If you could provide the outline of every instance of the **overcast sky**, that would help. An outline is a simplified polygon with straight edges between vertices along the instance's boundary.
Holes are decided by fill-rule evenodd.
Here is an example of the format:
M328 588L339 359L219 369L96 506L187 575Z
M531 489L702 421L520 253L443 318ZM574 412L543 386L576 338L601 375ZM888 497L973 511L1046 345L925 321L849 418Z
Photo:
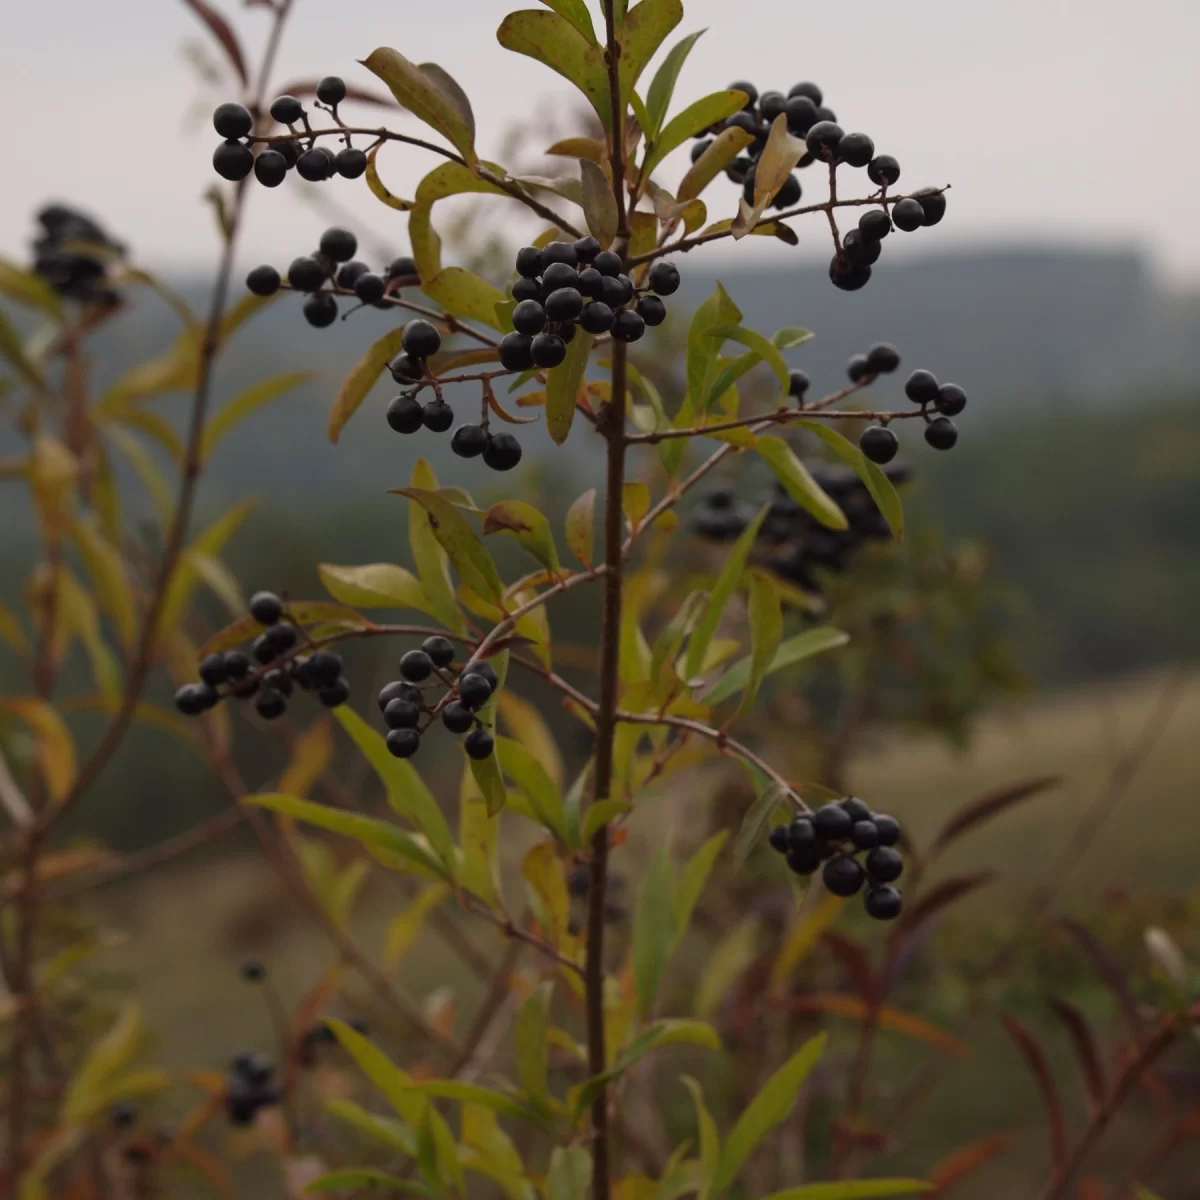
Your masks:
M880 0L833 4L796 0L685 0L685 21L673 35L707 26L676 91L681 103L742 77L781 91L805 77L820 82L844 126L870 132L880 150L897 154L908 186L953 183L949 215L936 234L913 234L923 247L1029 239L1144 246L1172 279L1200 282L1200 151L1200 0L923 0L915 6ZM0 97L8 124L0 202L0 254L23 256L34 208L53 197L87 206L134 246L142 263L158 268L209 262L213 244L212 216L200 197L214 179L209 162L215 138L206 115L219 96L187 65L183 46L201 33L197 21L179 0L56 0L7 6L0 49ZM494 32L512 0L297 0L278 80L336 72L363 84L371 78L356 62L377 45L392 45L414 61L438 60L461 82L475 103L481 153L493 153L506 125L534 105L558 105L570 90L558 76L499 47ZM291 182L272 194L256 188L247 229L247 257L283 260L310 248L325 221L288 191ZM361 181L324 184L339 201L380 228L405 220L377 205ZM390 187L406 194L432 162L405 151L380 161ZM267 17L232 0L214 0L238 25L251 58L257 56ZM733 215L734 191L723 184L709 214ZM678 181L682 151L657 173L667 187ZM399 129L412 128L414 119L396 114Z

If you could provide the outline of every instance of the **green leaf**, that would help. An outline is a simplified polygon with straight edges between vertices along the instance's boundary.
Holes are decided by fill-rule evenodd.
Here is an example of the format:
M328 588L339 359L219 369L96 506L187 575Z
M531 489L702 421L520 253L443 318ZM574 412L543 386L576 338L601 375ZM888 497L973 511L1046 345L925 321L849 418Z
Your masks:
M377 160L378 155L384 143L380 143L370 149L367 153L367 165L365 173L366 181L369 189L376 198L389 207L402 212L410 211L414 206L414 202L402 198L392 193L383 183L378 173Z
M586 159L580 159L580 167L583 211L589 232L598 239L602 246L607 248L612 242L616 234L618 222L617 204L610 182L601 167Z
M304 1188L305 1193L317 1194L379 1187L392 1191L425 1196L431 1196L429 1188L423 1184L373 1168L360 1167L335 1170L324 1174L308 1183Z
M619 72L622 114L629 103L638 79L666 37L682 21L683 9L681 0L642 0L636 6L628 10L618 30L618 38L620 45Z
M545 5L566 18L593 44L597 41L591 17L583 0L540 0Z
M448 628L459 634L466 633L466 621L457 603L447 572L447 556L439 544L425 510L417 505L410 505L408 522L410 548L420 581L430 605L432 613ZM412 486L432 491L437 489L438 481L433 469L425 459L419 457L414 465L410 481Z
M521 1005L514 1022L514 1034L518 1082L526 1094L535 1102L549 1108L551 1099L547 1083L549 1056L548 1028L550 1007L554 985L552 980L546 980L534 989Z
M675 940L676 929L673 897L674 873L668 848L664 842L653 858L644 878L635 916L632 940L632 957L638 1015L644 1020L653 1010L661 976Z
M841 509L816 482L803 464L783 439L775 435L762 435L756 439L755 448L771 468L790 496L817 520L828 528L842 530L848 528L848 521Z
M451 314L500 330L502 325L497 313L497 305L505 303L506 295L491 283L465 268L450 266L443 268L430 278L422 277L421 287L423 292Z
M69 529L87 569L100 607L112 621L121 644L126 647L131 647L137 634L138 622L132 589L123 557L117 548L103 533L94 513L71 520Z
M468 761L471 772L483 796L488 817L493 817L505 807L506 793L500 769L494 753L482 760L469 757Z
M552 571L557 571L560 565L555 542L548 518L538 509L529 503L518 500L500 501L490 507L485 515L483 529L485 536L494 533L505 533L513 537L538 563Z
M346 604L364 608L398 608L413 609L436 616L420 582L406 569L390 563L376 563L357 566L344 566L322 563L317 567L322 583L333 598Z
M592 1176L592 1160L587 1148L578 1145L556 1146L551 1152L545 1186L545 1200L587 1200Z
M369 1112L353 1101L333 1098L326 1103L326 1110L351 1125L369 1137L409 1157L416 1157L416 1139L410 1127L394 1119Z
M391 491L405 496L423 508L435 538L459 573L467 587L482 596L500 604L503 599L503 585L492 558L459 509L440 494L423 488L409 487Z
M646 105L649 127L643 130L648 142L654 141L663 125L680 72L693 46L706 30L702 29L683 37L667 54L655 75L647 92Z
M701 1184L697 1193L697 1200L705 1200L710 1195L720 1153L720 1141L719 1134L715 1121L705 1103L701 1086L696 1080L688 1076L683 1076L683 1081L692 1096L696 1113L700 1151L699 1163Z
M785 327L775 332L770 339L775 346L782 350L793 348L812 339L813 335L811 331L800 327Z
M441 862L440 872L452 879L454 874L455 846L452 833L436 799L423 782L420 774L410 761L395 758L388 752L384 737L369 725L349 705L341 705L332 710L333 714L370 763L386 790L389 806L398 814L412 821L425 835Z
M630 804L623 800L604 800L590 804L585 814L581 834L583 844L589 844L601 828L630 811Z
M58 296L42 277L33 272L22 269L5 259L0 259L0 294L6 295L20 303L40 309L55 319L61 319L63 314L62 305Z
M503 773L509 777L520 792L528 801L535 818L562 842L567 843L562 797L542 762L524 745L510 738L496 737L496 752Z
M771 341L758 332L739 326L718 326L709 330L709 336L723 340L732 340L744 345L762 361L766 362L774 372L782 390L781 394L786 397L790 384L789 369L778 349ZM718 396L709 395L708 400L709 404L720 396L718 392Z
M688 397L696 404L703 404L710 391L719 352L719 342L709 334L716 328L740 322L742 314L719 282L715 290L697 309L689 326L686 371Z
M451 104L461 118L473 143L476 133L476 124L470 101L466 93L458 83L446 70L436 63L429 62L418 65L419 71L437 87Z
M368 850L381 854L386 859L401 859L421 872L443 879L449 878L446 868L425 846L395 825L359 814L350 813L281 793L262 793L244 797L242 802L273 810L357 840Z
M288 603L288 613L293 621L301 626L330 625L354 629L368 629L372 627L370 620L354 609L344 605L325 601ZM225 627L210 637L199 650L200 657L234 648L248 641L261 631L261 627L251 616L245 616Z
M105 1088L133 1057L143 1037L144 1029L140 1005L135 1001L125 1004L107 1033L91 1047L69 1084L62 1103L60 1120L67 1125L83 1124L96 1115L105 1098Z
M929 1192L933 1190L933 1184L913 1179L893 1178L889 1179L858 1180L807 1184L770 1194L765 1200L866 1200Z
M158 464L144 442L122 427L109 424L104 426L104 436L121 454L133 468L151 500L160 525L164 529L169 526L173 514L174 500L171 488Z
M399 103L446 138L461 154L470 166L477 162L473 141L473 132L456 103L457 96L447 93L437 80L393 49L380 46L361 62L388 86Z
M569 508L565 520L567 544L570 550L583 565L590 568L593 562L594 540L594 517L596 489L592 488L579 497Z
M767 675L816 655L845 645L849 640L849 634L832 627L822 626L797 634L783 642L773 656L763 675ZM752 669L752 658L744 658L723 675L712 688L701 697L701 701L710 706L715 706L745 687Z
M738 127L723 129L686 173L680 183L676 196L678 202L682 204L698 197L713 179L731 163L754 139L750 133Z
M684 868L675 887L673 901L675 930L672 947L672 951L676 948L687 930L696 904L700 897L716 860L728 838L728 830L721 830L703 843Z
M719 1195L734 1182L753 1150L766 1135L788 1117L794 1108L800 1089L822 1054L827 1038L823 1033L811 1039L772 1075L741 1115L730 1134L721 1154L713 1182L713 1193Z
M219 440L243 419L293 389L316 377L314 372L298 371L285 373L257 382L241 392L221 408L206 425L201 448L201 459L207 460Z
M556 13L536 10L521 10L507 15L497 30L498 42L508 50L534 58L565 78L579 89L591 104L606 131L610 129L611 121L608 81L603 53L598 45L567 18Z
M413 1081L413 1090L429 1097L454 1100L461 1103L478 1105L499 1113L539 1124L543 1121L534 1111L503 1093L473 1083L451 1079Z
M364 400L390 362L402 350L403 326L388 332L374 342L347 375L339 388L328 418L327 430L330 441L336 444L342 429Z
M558 444L564 443L568 436L574 419L578 394L587 365L592 345L592 337L579 329L568 346L565 361L547 372L546 401L545 405L547 428L554 441Z
M6 360L38 393L46 394L46 385L42 373L27 354L20 336L4 314L0 311L0 359Z
M705 654L728 603L740 581L748 558L767 510L765 505L739 537L726 557L720 573L710 593L708 603L690 638L685 663L685 674L688 679L696 678L701 669Z
M383 954L384 965L390 970L397 964L414 942L426 917L436 907L450 894L450 890L445 884L429 884L419 892L409 906L392 919L388 925Z
M752 650L747 682L736 716L741 716L753 707L761 682L769 669L779 648L783 629L783 621L780 589L772 577L765 572L755 571L749 577L748 611Z
M742 109L746 102L746 93L731 89L713 93L694 102L672 119L648 145L646 158L642 168L642 176L647 179L664 157L686 141Z
M734 862L735 869L744 864L766 828L771 822L773 815L782 801L783 793L777 784L771 784L767 789L758 795L746 812L740 825L735 849Z
M818 421L800 420L796 424L819 437L835 455L854 469L866 487L897 540L902 540L904 532L904 517L902 505L894 486L880 467L866 458L858 448L841 434Z
M342 1021L326 1016L325 1023L334 1033L343 1050L351 1057L402 1120L414 1127L418 1125L429 1106L424 1097L414 1089L411 1077L396 1065L367 1038Z

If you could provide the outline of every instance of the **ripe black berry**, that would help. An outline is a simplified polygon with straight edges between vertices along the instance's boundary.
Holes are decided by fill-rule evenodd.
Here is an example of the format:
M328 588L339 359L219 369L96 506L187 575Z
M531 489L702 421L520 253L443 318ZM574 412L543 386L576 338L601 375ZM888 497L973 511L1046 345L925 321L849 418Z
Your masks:
M315 292L323 285L326 275L324 268L318 260L311 256L301 256L293 260L288 269L288 281L294 289L304 292Z
M759 123L751 112L742 110L726 118L722 124L724 128L741 128L752 135L756 136L761 132Z
M951 383L942 385L934 402L936 408L945 416L955 416L962 412L967 403L967 397L965 391L956 384Z
M771 207L783 209L794 205L801 199L802 189L799 179L794 174L789 176L771 201Z
M924 223L924 211L921 205L916 199L906 198L897 203L892 210L892 220L896 227L906 232L914 231Z
M820 105L823 100L823 94L819 86L811 82L801 82L791 88L788 93L789 98L800 96L808 97L816 105Z
M560 288L576 286L577 274L573 267L563 262L553 262L544 268L541 286L543 294L547 296L552 292Z
M414 728L419 725L421 717L421 710L417 705L406 699L397 698L390 701L383 712L385 722L391 729L408 728Z
M581 238L573 243L578 263L589 263L601 252L602 247L599 241L594 237L589 235Z
M457 429L451 439L451 450L457 455L464 458L474 458L483 453L488 441L488 433L481 425L465 424Z
M815 843L810 846L793 847L788 851L786 860L788 866L796 875L810 875L821 865L822 855L820 847Z
M591 264L603 275L615 277L621 273L622 265L620 256L613 252L605 250L596 255Z
M264 634L256 638L251 645L251 653L255 660L261 664L270 664L278 655L268 636Z
M273 100L270 106L270 113L273 119L279 123L288 125L299 123L303 116L303 106L298 99L290 95L282 95Z
M258 155L254 163L254 170L256 178L261 185L268 187L275 187L280 185L286 176L288 169L288 163L282 153L273 149L267 149Z
M464 676L459 682L459 694L462 704L467 708L473 711L478 709L487 703L493 693L494 688L482 674L474 673Z
M505 335L501 340L498 350L499 361L506 370L515 371L525 371L533 366L531 350L532 339L528 335L517 332L513 332Z
M891 219L885 209L870 209L860 217L858 224L859 231L864 238L873 241L881 241L891 230Z
M867 357L872 371L876 373L890 373L896 370L900 363L900 355L893 345L885 343L878 343L871 347L868 352Z
M544 328L546 323L546 312L543 306L537 300L522 300L512 312L512 320L515 330L519 333L531 336L541 332Z
M379 275L369 272L357 276L353 284L353 288L356 296L362 303L374 305L383 300L386 290L385 280Z
M842 291L854 291L863 288L871 278L871 266L852 262L849 258L843 255L835 255L830 264L829 275L831 282Z
M830 803L823 806L812 815L812 823L818 836L827 841L840 841L849 836L852 824L851 817L842 806L836 803Z
M877 240L865 238L858 229L851 229L844 236L842 244L842 253L849 262L856 266L871 266L877 261L881 253L881 243Z
M402 347L412 357L418 359L428 358L440 349L441 339L437 329L430 322L417 318L406 325L402 337Z
M954 424L948 417L940 416L929 423L926 427L924 435L928 445L937 450L948 450L956 444L958 433Z
M918 369L911 374L905 384L905 394L910 401L924 406L937 400L939 392L939 385L935 376L927 370Z
M225 682L228 676L224 656L218 653L206 656L199 664L199 674L202 681L212 687L216 687Z
M903 861L899 852L888 846L875 846L866 857L865 866L873 882L884 883L893 882L900 877L903 871Z
M864 903L868 915L877 920L892 920L899 916L902 909L902 899L898 890L890 885L886 884L868 888L865 894Z
M770 832L768 838L769 844L777 853L786 854L790 847L788 827L784 825L774 826Z
M329 293L314 293L307 298L302 309L303 314L308 323L317 328L325 328L331 325L337 320L338 308L335 298Z
M316 90L317 98L323 103L332 107L338 105L345 99L347 91L344 81L339 77L330 75L320 80Z
M511 290L513 299L519 302L534 300L540 302L542 294L540 285L536 279L523 277L517 279L513 284Z
M859 891L865 881L865 874L861 865L853 858L846 855L836 855L825 864L822 874L826 888L834 895L844 897L852 896Z
M848 796L839 803L854 822L871 819L872 815L868 805L856 796Z
M464 705L457 701L452 701L445 706L442 712L442 720L445 728L453 734L462 734L471 729L475 722L474 714Z
M806 373L800 370L794 370L789 373L789 388L788 395L801 400L810 386L810 381Z
M805 137L809 131L819 120L817 106L809 96L796 96L787 101L785 109L787 123L789 132L798 137Z
M289 170L295 167L298 160L302 152L300 146L292 140L278 142L273 144L272 148L276 150L283 155L287 163Z
M851 357L847 366L847 374L852 383L858 383L873 373L866 355L859 354Z
M448 639L440 635L432 635L424 640L421 648L428 655L435 666L444 669L452 664L455 654L455 648L453 643Z
M882 425L872 425L865 429L860 439L859 445L865 457L874 463L882 465L891 461L898 451L898 440L894 432Z
M798 815L792 819L787 828L790 847L794 849L802 849L815 846L819 839L812 818L807 815Z
M417 382L424 377L424 364L410 355L402 352L389 365L390 374L398 384Z
M864 133L852 132L843 137L838 146L838 160L852 167L860 168L867 166L874 156L874 144L871 138Z
M473 674L482 676L494 691L499 685L499 677L493 666L488 661L472 661L461 672L460 678L464 679L468 676Z
M348 681L344 677L340 677L332 683L318 688L318 698L321 704L326 707L337 707L345 703L349 698L350 690Z
M819 121L807 132L806 141L809 152L819 159L830 161L836 156L843 134L842 128L831 121Z
M769 124L774 122L775 118L785 111L787 99L780 91L767 91L760 95L758 101L758 107L763 120Z
M866 819L854 821L851 831L851 841L856 848L862 850L869 850L877 846L878 840L878 832L873 821Z
M308 659L307 668L307 674L314 683L322 687L334 685L339 679L343 666L342 656L334 651L319 650Z
M612 326L614 319L613 309L607 304L601 301L593 301L584 307L579 318L579 324L586 332L596 335L607 332Z
M900 177L900 167L898 162L892 155L878 155L868 165L868 178L878 186L893 186Z
M617 313L613 321L611 333L614 340L628 343L637 341L642 337L645 331L645 321L637 312L626 309Z
M542 248L541 254L542 272L544 277L549 267L554 264L562 264L574 268L578 262L578 253L574 244L560 241L552 241Z
M264 720L273 720L286 713L286 699L280 692L268 688L260 692L255 701L255 709Z
M410 650L403 655L400 661L399 668L401 676L406 680L412 683L419 683L429 678L433 671L433 663L429 656L422 650Z
M483 760L490 756L494 748L494 739L491 733L484 729L478 728L471 731L464 740L464 748L470 757L477 760Z
M600 300L615 311L623 307L632 296L632 287L628 285L624 276L613 277L607 276L602 278Z
M349 262L357 251L357 239L353 232L340 227L331 227L322 234L319 245L320 252L336 262Z
M877 828L879 839L879 845L891 847L898 843L900 835L900 827L898 822L889 815L876 813L871 816Z
M552 368L562 363L566 356L566 345L563 339L556 334L542 333L532 339L530 350L532 360L534 365L540 368Z
M296 166L297 173L308 182L322 182L330 176L330 161L323 148L315 147L304 152L297 161Z
M252 669L251 659L242 651L232 650L224 653L223 657L225 674L227 679L234 680L244 678Z
M378 694L377 703L381 711L384 711L393 700L402 699L419 706L422 699L420 690L402 681L394 681L385 685Z
M278 291L281 281L279 273L272 265L262 265L251 270L246 279L246 285L249 291L258 296L269 296L274 294Z
M923 226L933 226L940 222L946 212L946 199L944 193L932 192L919 195L916 198L924 213Z
M174 699L177 710L187 716L194 716L206 710L205 694L202 689L207 685L199 684L186 684L177 689Z
M248 175L254 166L254 156L248 147L237 141L226 141L219 144L213 155L213 166L218 175L229 181L240 181Z
M404 278L410 278L418 275L417 267L414 259L410 256L399 256L389 264L386 274L389 280Z
M390 730L386 736L386 743L388 751L395 757L402 759L411 758L420 749L421 735L415 728L396 728Z
M575 335L577 327L577 322L573 321L565 321L558 324L558 331L559 335L566 344L570 344Z
M441 400L434 399L427 402L422 408L422 421L425 427L436 433L443 433L450 429L454 422L454 413L450 405Z
M526 278L536 278L541 272L542 257L540 248L527 246L518 250L515 263L516 269L519 275Z
M133 1105L127 1102L122 1102L113 1106L111 1113L112 1124L117 1128L128 1128L134 1124L137 1116L137 1111Z
M661 261L654 264L647 275L647 284L654 293L660 296L669 296L678 291L681 282L679 270L673 263Z
M667 313L665 305L659 297L652 294L640 296L635 310L643 320L645 325L653 327L660 325L665 321Z
M353 179L360 177L365 173L368 163L367 155L360 149L348 147L338 152L335 158L335 166L338 174L344 178Z
M252 596L249 603L249 612L259 624L266 626L275 625L281 618L283 611L283 603L277 595L269 591L259 591Z
M213 114L213 125L216 131L223 139L234 140L245 137L252 131L253 120L249 111L241 103L227 102L218 106Z
M545 314L552 321L558 322L574 320L579 316L583 306L583 297L575 286L559 288L549 293L545 302Z
M602 299L605 278L593 267L585 267L578 275L574 285L575 287L585 299Z
M291 696L293 689L293 679L284 669L274 669L264 674L262 682L264 688L271 689L285 696Z
M359 278L369 273L367 264L359 260L353 260L343 263L339 268L335 277L335 281L338 287L349 290L353 290Z
M706 138L701 140L694 142L690 151L690 155L692 163L697 162L704 153L713 143L713 139Z
M386 414L387 423L394 431L404 434L412 434L422 427L424 420L424 412L421 403L414 397L402 394L395 397L389 404Z

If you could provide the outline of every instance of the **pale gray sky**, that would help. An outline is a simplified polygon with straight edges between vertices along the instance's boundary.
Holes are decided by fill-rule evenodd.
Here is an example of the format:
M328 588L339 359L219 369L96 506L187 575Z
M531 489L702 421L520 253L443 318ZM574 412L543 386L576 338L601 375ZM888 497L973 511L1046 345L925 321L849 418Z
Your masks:
M1019 238L1142 244L1173 279L1200 281L1200 223L1194 219L1200 176L1200 76L1195 57L1200 38L1200 1L1189 0L923 0L915 6L877 0L830 4L792 0L685 0L683 32L707 26L676 91L681 103L742 77L783 90L803 77L819 81L846 128L861 128L901 160L908 185L953 183L949 215L936 234L912 236L924 248ZM201 85L181 53L199 25L179 0L57 0L8 6L0 49L0 101L8 119L0 213L0 254L23 254L32 211L47 197L77 202L91 209L137 248L140 261L157 268L209 262L213 243L211 216L200 196L215 178L208 163L215 138L206 115L219 96ZM506 123L535 105L560 103L570 89L558 76L499 47L494 32L512 0L297 0L279 78L337 73L364 84L371 78L355 61L383 43L417 61L438 60L466 87L477 114L481 153L493 152ZM288 193L290 182L271 194L257 188L247 229L247 258L284 260L311 247L324 221ZM406 219L381 209L361 182L332 181L335 198L379 227ZM430 160L394 152L384 162L384 176L395 191L408 194ZM252 56L258 52L267 18L233 0L215 0L235 21ZM657 176L669 187L683 170L683 150ZM712 216L732 215L734 191L725 186L719 208ZM412 118L397 114L401 129L416 125Z

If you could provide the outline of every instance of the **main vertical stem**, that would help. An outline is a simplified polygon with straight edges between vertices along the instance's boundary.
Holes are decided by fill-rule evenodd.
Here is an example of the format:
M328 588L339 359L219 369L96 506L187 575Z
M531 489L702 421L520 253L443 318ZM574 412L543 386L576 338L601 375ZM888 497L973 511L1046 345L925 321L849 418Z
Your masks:
M611 347L611 396L596 424L606 443L606 481L604 505L604 558L607 569L604 577L599 690L592 803L609 799L612 790L613 752L619 696L619 656L623 570L623 497L626 447L626 344L614 341ZM607 1069L604 991L604 927L609 851L609 830L603 825L592 840L585 977L589 1074L597 1077ZM604 3L606 30L606 62L610 95L609 165L618 221L613 250L626 257L629 238L624 165L624 107L621 103L619 73L620 52L612 0ZM608 1099L607 1089L601 1086L592 1104L593 1200L609 1200L611 1192Z

